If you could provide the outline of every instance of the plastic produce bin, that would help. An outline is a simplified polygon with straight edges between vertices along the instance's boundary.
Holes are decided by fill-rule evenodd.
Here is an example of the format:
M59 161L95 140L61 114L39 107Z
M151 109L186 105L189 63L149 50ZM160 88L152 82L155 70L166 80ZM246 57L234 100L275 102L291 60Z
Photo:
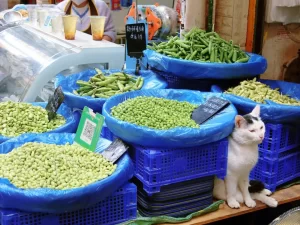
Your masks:
M150 195L160 192L160 188L163 186L207 176L215 175L222 179L226 176L227 163L228 145L227 139L223 139L223 140L197 147L172 149L162 148L148 148L136 145L130 149L130 155L134 163L135 171L135 175L143 184L144 190Z
M24 212L13 210L0 209L0 225L66 225L68 224L73 225L98 225L102 224L109 225L113 225L121 223L130 220L135 219L137 215L137 189L134 184L128 183L121 188L116 191L113 195L100 202L93 207L71 212L60 214L33 213Z
M259 145L259 147L262 153L262 157L265 158L277 158L279 153L281 153L292 149L298 146L299 146L299 141L300 137L299 132L299 127L294 127L289 125L279 124L266 124L266 128L265 137L263 143Z
M299 178L300 174L300 149L296 147L296 149L280 153L277 158L269 159L264 157L264 152L260 152L260 157L258 162L254 169L251 171L250 178L252 179L259 180L264 183L266 188L272 191L275 191L277 187L296 178Z
M101 137L102 137L111 141L113 141L117 138L116 137L108 128L104 122L103 127L101 133Z

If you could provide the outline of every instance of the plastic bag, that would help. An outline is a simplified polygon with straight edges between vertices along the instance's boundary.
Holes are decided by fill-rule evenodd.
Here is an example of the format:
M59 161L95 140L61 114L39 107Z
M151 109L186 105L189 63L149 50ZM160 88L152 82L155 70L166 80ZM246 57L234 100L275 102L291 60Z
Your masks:
M57 113L61 115L66 119L66 123L60 127L57 128L53 130L46 132L45 133L45 134L52 133L75 133L77 129L79 123L80 117L80 113L75 111L76 112L72 112L72 110L64 104L62 104L58 110ZM41 102L37 102L33 103L29 103L35 106L40 106L44 108L46 107L47 103ZM0 144L10 139L12 138L0 135Z
M265 104L258 103L247 98L239 96L228 94L223 94L223 97L227 99L232 102L239 112L245 114L250 113L257 104L259 104L261 108L260 116L264 122L275 123L300 123L300 106L295 106L279 104L272 101L267 100ZM279 88L282 93L288 95L292 97L300 100L300 84L293 83L281 81L271 80L263 80L259 80L259 81L271 87L272 89ZM219 86L213 85L211 91L219 94L223 92L222 88L218 87Z
M180 90L167 89L163 90L143 90L127 93L110 98L104 105L103 110L103 114L105 118L106 125L113 134L130 143L136 144L149 147L184 147L189 147L198 146L220 140L231 134L234 126L234 119L236 115L236 110L232 105L228 106L225 110L215 116L203 124L201 124L199 129L191 128L176 128L168 130L164 130L152 129L144 126L140 126L119 120L111 116L110 112L112 107L117 105L125 100L139 96L150 96L159 97L181 101L187 101L193 104L202 104L208 98L214 96L221 96L220 94L202 93L198 91Z
M66 77L62 75L58 75L56 78L55 87L61 86L65 97L65 103L72 108L83 109L84 105L92 109L96 112L102 112L103 105L107 99L101 98L93 98L89 96L78 96L73 94L73 90L80 88L76 83L77 80L82 80L86 81L97 73L95 70L85 70L83 72ZM142 89L162 89L167 87L167 82L162 78L157 75L151 71L140 71L141 75L144 79L144 84ZM134 75L134 70L125 70L125 72ZM109 70L110 73L120 72L120 70ZM102 71L105 72L107 71Z
M247 78L256 76L265 72L267 68L267 62L265 58L259 55L247 53L250 57L249 62L245 63L234 63L230 64L222 63L202 63L193 61L183 60L178 59L165 56L156 52L148 49L144 51L145 58L147 58L147 62L151 67L164 72L174 74L172 75L187 79L226 79L243 78Z
M105 179L99 181L88 185L88 186L66 190L56 190L44 188L34 189L20 189L15 187L6 179L0 177L0 193L1 199L0 204L0 208L11 208L33 212L62 213L90 207L109 196L133 176L133 165L128 155L124 154L118 161L116 171L110 176ZM55 144L61 144L72 143L76 134L65 134L43 134L39 135L33 134L26 134L10 140L0 145L0 153L4 154L9 152L15 148L19 147L28 142L39 142ZM101 152L109 146L111 142L101 138L98 143L96 150L96 152Z

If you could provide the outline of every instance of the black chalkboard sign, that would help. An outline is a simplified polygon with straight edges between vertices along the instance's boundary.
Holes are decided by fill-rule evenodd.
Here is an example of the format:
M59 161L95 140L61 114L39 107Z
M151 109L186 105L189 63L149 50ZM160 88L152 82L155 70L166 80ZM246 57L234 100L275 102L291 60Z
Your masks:
M225 109L230 103L226 100L214 96L214 97L209 98L205 103L201 105L196 109L194 110L192 114L192 118L197 124L201 124L205 122L216 114Z
M56 113L57 111L60 106L64 100L64 95L62 91L61 87L59 87L54 91L54 95L49 97L48 103L45 109L48 111L48 117L49 121L56 117Z
M131 57L140 58L143 56L143 52L146 48L146 39L145 24L143 23L138 23L136 24L127 24L126 27L126 38L127 54Z

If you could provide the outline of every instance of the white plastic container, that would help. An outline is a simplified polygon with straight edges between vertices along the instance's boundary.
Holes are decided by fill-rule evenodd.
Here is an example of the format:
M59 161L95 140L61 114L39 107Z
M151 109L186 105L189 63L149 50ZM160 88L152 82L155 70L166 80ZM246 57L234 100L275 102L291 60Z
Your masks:
M37 10L35 6L27 6L28 16L28 22L34 26L37 26L38 22L38 19Z
M60 34L59 35L63 33L63 21L62 16L63 16L66 14L63 12L55 10L51 10L51 19L52 33L56 34Z
M47 17L48 15L48 11L43 9L39 9L38 11L37 9L38 23L39 27L42 29L44 29L44 25Z

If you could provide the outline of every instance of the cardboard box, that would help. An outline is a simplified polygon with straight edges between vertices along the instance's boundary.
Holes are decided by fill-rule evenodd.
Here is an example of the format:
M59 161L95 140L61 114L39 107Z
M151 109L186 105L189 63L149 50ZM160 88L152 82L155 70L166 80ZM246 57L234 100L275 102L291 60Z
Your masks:
M296 28L298 25L298 29L293 29L298 33L293 33L292 29L288 29L293 25L285 26L281 24L274 23L270 24L265 23L265 27L264 38L264 42L262 51L262 55L267 59L268 63L268 67L266 72L261 77L265 79L280 80L284 80L284 69L287 64L293 60L298 56L298 51L300 48L300 24L295 24Z
M249 1L233 0L216 0L215 26L215 31L219 33L221 37L227 40L233 40L234 43L241 46L242 49L245 49L247 34L248 13L249 5Z

